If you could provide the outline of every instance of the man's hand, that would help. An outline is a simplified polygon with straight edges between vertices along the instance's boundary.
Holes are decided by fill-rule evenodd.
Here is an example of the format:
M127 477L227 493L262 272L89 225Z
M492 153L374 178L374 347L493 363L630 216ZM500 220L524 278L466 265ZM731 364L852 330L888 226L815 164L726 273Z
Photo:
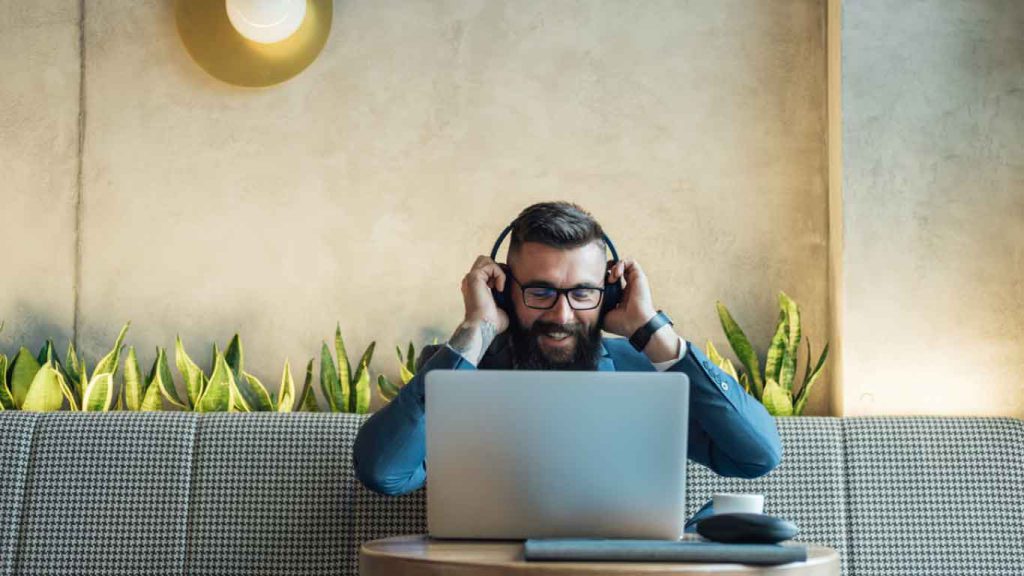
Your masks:
M624 277L624 290L622 298L618 306L605 315L602 328L606 331L628 338L658 312L653 304L650 290L646 276L636 261L631 259L625 259L618 262L616 266L609 270L608 282L613 283Z
M628 338L639 328L657 314L657 310L653 304L649 285L646 276L636 261L632 259L621 260L609 272L609 283L624 277L624 290L622 299L617 307L605 315L602 328L606 331ZM679 337L670 324L666 324L656 331L643 351L652 362L666 361L677 356L681 346Z
M462 280L461 287L464 299L465 315L464 319L447 343L476 366L496 335L505 331L509 325L509 318L506 312L498 308L491 291L492 288L502 292L508 279L501 267L489 257L480 255L476 260L471 269Z

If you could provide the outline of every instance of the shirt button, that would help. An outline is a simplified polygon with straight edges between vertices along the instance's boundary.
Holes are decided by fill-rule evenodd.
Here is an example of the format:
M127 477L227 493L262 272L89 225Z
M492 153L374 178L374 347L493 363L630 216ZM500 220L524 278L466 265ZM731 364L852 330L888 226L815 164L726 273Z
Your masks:
M722 387L723 391L727 391L728 389L728 383L724 381L721 384L721 389Z

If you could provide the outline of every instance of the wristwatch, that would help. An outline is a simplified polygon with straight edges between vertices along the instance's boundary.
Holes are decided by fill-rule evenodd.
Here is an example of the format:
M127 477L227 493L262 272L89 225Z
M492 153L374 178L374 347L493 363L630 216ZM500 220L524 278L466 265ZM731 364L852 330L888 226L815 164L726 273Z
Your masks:
M658 310L656 315L639 328L630 336L629 341L638 352L642 352L655 332L666 324L672 325L673 323L669 316L661 310Z

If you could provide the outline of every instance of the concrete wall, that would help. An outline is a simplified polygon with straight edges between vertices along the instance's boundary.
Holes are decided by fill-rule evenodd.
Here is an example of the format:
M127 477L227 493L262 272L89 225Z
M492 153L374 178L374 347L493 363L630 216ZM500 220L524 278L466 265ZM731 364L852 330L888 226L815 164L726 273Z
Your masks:
M684 338L728 349L715 313L715 300L724 301L760 348L766 346L776 321L779 289L798 300L817 353L828 337L828 204L826 191L824 1L808 0L755 3L737 0L556 2L337 0L328 46L313 65L288 83L268 89L237 89L210 77L191 61L176 33L173 1L86 0L84 62L77 57L77 0L63 0L52 9L61 22L38 29L40 18L19 3L5 2L0 37L6 55L37 42L37 58L3 58L0 111L18 105L45 120L14 124L33 146L8 138L12 123L4 116L0 158L22 176L0 183L1 205L25 204L0 227L6 255L22 254L14 290L0 294L0 315L9 321L0 348L8 353L15 336L35 339L72 332L74 242L81 241L77 339L93 362L108 348L124 320L133 320L129 339L147 366L157 345L171 347L177 333L205 368L210 344L242 332L251 371L275 388L287 355L297 376L340 320L351 350L379 342L373 369L395 376L394 344L446 337L462 317L460 277L523 206L546 198L576 200L599 218L624 255L639 259L651 279L656 303L673 315ZM810 401L809 413L828 412L828 373ZM74 228L75 163L82 161L80 228ZM29 217L41 213L57 232L42 235ZM45 100L32 88L52 78L54 92ZM76 149L78 112L85 114L82 148ZM81 110L77 90L80 64L85 78Z
M855 1L844 1L842 32L842 155L845 303L843 307L843 389L837 403L844 414L949 414L1024 415L1024 71L1024 3L1013 0Z

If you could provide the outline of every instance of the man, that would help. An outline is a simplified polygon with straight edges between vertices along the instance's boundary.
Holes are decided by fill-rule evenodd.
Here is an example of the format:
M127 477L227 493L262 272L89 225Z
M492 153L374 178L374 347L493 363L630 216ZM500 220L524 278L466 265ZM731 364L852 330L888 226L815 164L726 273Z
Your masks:
M372 491L397 496L420 488L426 479L424 376L432 369L553 369L643 371L678 371L686 373L691 383L688 457L721 475L751 478L766 474L781 462L782 449L775 423L763 406L692 344L681 338L668 323L655 329L640 352L628 340L658 315L644 271L635 260L624 259L608 271L601 225L578 206L560 201L529 206L513 221L508 259L508 273L488 256L479 256L461 283L466 315L445 345L434 350L415 376L388 405L371 416L359 431L353 448L356 477ZM624 278L622 300L615 309L602 313L599 301L606 271L609 284ZM507 313L497 306L491 288L502 291L510 281L513 307ZM626 338L601 338L601 329Z

